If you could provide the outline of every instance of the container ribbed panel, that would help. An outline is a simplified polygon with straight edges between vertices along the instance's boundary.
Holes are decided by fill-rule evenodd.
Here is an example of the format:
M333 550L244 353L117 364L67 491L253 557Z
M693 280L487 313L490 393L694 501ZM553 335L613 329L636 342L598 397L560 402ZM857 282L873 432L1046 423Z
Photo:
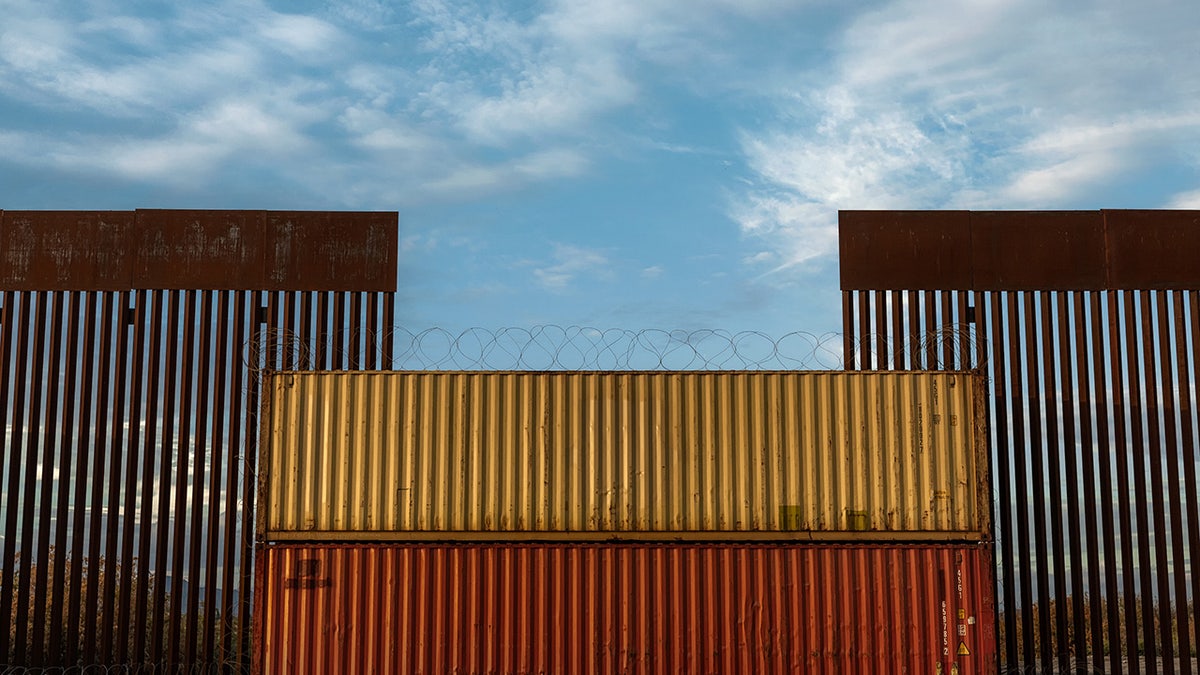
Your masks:
M990 555L988 545L867 546L810 544L800 545L496 545L392 544L388 545L274 545L261 548L257 589L259 673L394 674L472 673L565 675L747 673L991 673L996 668Z
M554 538L934 540L986 538L989 529L981 388L977 376L967 373L772 373L574 373L328 372L271 375L264 480L265 538L320 540Z

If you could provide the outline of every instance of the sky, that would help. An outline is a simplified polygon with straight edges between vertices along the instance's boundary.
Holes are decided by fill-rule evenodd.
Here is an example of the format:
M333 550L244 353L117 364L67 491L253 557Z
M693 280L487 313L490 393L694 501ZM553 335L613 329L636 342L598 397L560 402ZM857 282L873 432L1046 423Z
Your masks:
M188 2L0 0L0 209L220 208L398 211L400 227L398 322L409 329L556 325L632 329L759 331L777 337L796 330L821 335L840 329L835 229L838 209L1025 209L1200 208L1200 3L1180 1L904 0L548 0L541 2L226 0Z

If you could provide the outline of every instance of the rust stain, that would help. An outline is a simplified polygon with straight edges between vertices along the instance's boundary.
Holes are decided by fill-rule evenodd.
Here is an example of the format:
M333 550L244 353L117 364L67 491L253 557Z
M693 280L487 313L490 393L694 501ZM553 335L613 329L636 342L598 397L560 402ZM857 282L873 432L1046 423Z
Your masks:
M129 211L0 211L0 288L23 291L151 289L350 291L392 292L396 290L398 219L392 212L284 212L245 210L143 210Z
M839 212L841 289L869 291L960 290L991 291L1134 290L1138 289L1189 290L1200 286L1200 266L1195 265L1193 252L1200 248L1200 210L1100 210L1092 211L843 211Z
M7 290L70 290L86 288L90 290L120 290L128 288L132 261L128 251L128 235L134 224L132 212L11 211L0 212L0 286Z

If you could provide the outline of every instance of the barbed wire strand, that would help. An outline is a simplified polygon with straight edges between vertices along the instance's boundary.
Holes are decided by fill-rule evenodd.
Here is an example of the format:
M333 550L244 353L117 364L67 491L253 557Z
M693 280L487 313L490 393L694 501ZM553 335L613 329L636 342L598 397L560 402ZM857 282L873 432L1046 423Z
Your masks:
M540 325L529 328L508 327L495 329L470 328L457 332L438 327L416 330L400 327L373 332L344 330L339 333L306 338L284 328L264 328L247 341L245 365L251 370L318 370L324 363L347 364L356 369L369 362L385 365L388 346L394 354L390 370L577 371L700 371L841 370L847 363L876 363L882 370L903 365L910 370L976 369L986 362L984 338L967 323L900 339L869 334L850 340L853 352L846 358L847 337L839 333L816 334L797 330L776 338L759 331L632 329L603 329L581 326Z

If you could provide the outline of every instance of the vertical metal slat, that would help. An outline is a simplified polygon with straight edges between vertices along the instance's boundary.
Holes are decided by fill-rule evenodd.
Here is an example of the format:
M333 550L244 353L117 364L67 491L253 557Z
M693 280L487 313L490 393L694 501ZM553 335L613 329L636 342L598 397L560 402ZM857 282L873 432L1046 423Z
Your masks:
M1056 525L1056 543L1060 564L1056 570L1065 566L1064 561L1070 561L1070 571L1062 570L1063 586L1069 573L1071 585L1070 596L1060 596L1058 606L1062 619L1060 627L1060 639L1065 639L1068 620L1071 628L1071 654L1077 662L1086 662L1088 654L1084 604L1082 537L1079 528L1081 522L1078 493L1062 494L1061 484L1056 477L1060 476L1058 457L1065 459L1065 485L1072 492L1080 485L1078 465L1075 452L1077 435L1075 394L1078 390L1072 357L1082 351L1072 345L1071 293L1056 293L1054 297L1056 306L1056 326L1059 381L1062 442L1052 466L1053 493L1058 495L1056 503L1066 502L1067 517L1052 519L1052 525ZM1061 656L1068 652L1060 647L1060 670L1068 667ZM1064 537L1070 551L1063 548ZM1076 346L1081 336L1075 334Z
M85 595L84 588L89 578L84 543L86 525L88 518L87 489L89 485L88 477L94 472L89 469L89 432L92 422L92 410L91 401L94 389L94 366L97 320L97 292L87 292L84 296L86 307L83 319L83 347L79 357L81 373L79 383L79 422L75 442L75 453L78 459L74 489L74 507L71 520L72 539L71 544L71 581L67 604L67 625L71 628L68 637L71 643L69 653L76 660L82 660L89 650L86 626L83 625L82 616Z
M187 490L190 478L189 459L193 452L192 415L193 399L196 308L196 291L184 291L184 306L182 320L182 347L180 351L179 390L179 421L176 451L172 542L169 613L171 620L167 650L167 664L172 665L183 663L186 638L183 613L187 593L194 592L189 582L187 588L183 587L188 539L186 529L188 525Z
M17 511L14 499L5 503L3 564L0 568L0 660L7 662L11 660L10 631L12 627L12 617L15 544L15 522ZM11 290L3 290L3 305L0 309L0 428L7 429L11 385L25 381L21 376L12 377L12 358L13 322L17 320L14 311L18 303L18 294ZM10 434L4 447L4 467L0 474L0 479L7 478L6 495L18 495L15 479L19 474L20 460L20 446ZM17 341L23 340L24 331L17 331Z
M1147 379L1142 377L1142 369L1139 360L1140 347L1150 340L1138 318L1145 308L1138 295L1128 291L1124 296L1125 342L1128 391L1127 405L1130 423L1131 445L1134 472L1131 483L1135 493L1135 503L1139 583L1139 588L1145 591L1155 588L1150 567L1151 551L1148 536L1151 527L1146 489L1146 408L1145 399ZM1139 593L1141 609L1142 640L1147 658L1157 656L1157 631L1154 625L1154 610L1152 592Z
M127 299L121 308L123 314L130 313L128 320L122 320L122 325L134 324L132 358L122 360L122 379L127 379L130 386L129 399L128 434L125 460L127 464L124 493L124 502L121 512L121 572L117 590L119 595L117 609L118 621L115 650L116 662L130 662L131 638L129 629L139 630L141 625L133 624L132 587L143 587L149 583L149 574L143 562L133 557L137 505L138 469L144 444L140 442L143 422L142 393L144 388L145 334L146 328L145 305L145 291L139 291L133 296L134 306L129 309L127 293L122 295Z
M46 337L47 292L41 291L36 293L31 376L29 380L29 404L27 416L17 416L30 431L25 440L25 477L22 499L20 542L23 549L18 561L16 632L16 663L30 662L39 665L42 647L32 643L30 615L30 595L33 588L32 579L36 557L34 534L34 518L37 511L36 493L38 473L37 455L42 440L38 431L43 389L33 383L43 381L44 356ZM18 381L18 386L27 386L23 378ZM33 602L40 604L41 598L33 598Z
M66 616L69 612L64 602L74 580L67 576L68 560L78 553L69 547L67 537L74 514L70 499L75 455L75 439L77 432L75 402L79 392L76 380L78 374L80 292L68 292L67 321L63 384L59 395L63 404L59 427L61 433L60 452L57 469L59 473L58 500L55 510L58 521L55 534L55 557L52 577L55 581L51 601L51 615L54 620L51 630L50 654L58 662L72 663L77 656L78 624L70 622ZM79 567L72 563L71 568Z
M216 644L217 617L228 612L227 605L217 605L217 590L220 583L217 576L219 548L223 539L231 535L221 527L220 514L220 503L224 440L226 375L229 365L227 360L229 297L229 291L221 291L217 293L214 347L204 352L213 351L213 363L207 372L211 373L211 424L209 431L211 451L207 453L209 464L208 510L205 530L206 538L205 583L203 639L199 654L202 659L211 662L219 660L215 650Z
M1200 602L1200 576L1195 567L1200 557L1200 492L1197 488L1196 466L1200 465L1200 457L1197 452L1195 434L1200 426L1197 414L1200 407L1191 396L1194 387L1200 386L1200 291L1188 290L1182 304L1185 306L1186 320L1182 313L1177 314L1176 325L1177 344L1190 346L1190 350L1182 348L1178 364L1181 395L1181 416L1184 420L1182 452L1184 466L1188 467L1184 474L1184 490L1189 507L1188 520L1188 550L1193 572L1189 575L1192 606ZM1192 643L1200 650L1200 613L1191 615L1193 632ZM1186 414L1182 414L1182 408L1186 408ZM1186 381L1191 386L1183 386Z
M1030 550L1028 482L1026 478L1027 436L1025 432L1025 398L1022 373L1020 366L1022 355L1021 345L1026 343L1021 336L1021 315L1028 321L1028 313L1022 311L1018 296L1027 294L1009 293L1007 298L1008 308L1008 341L1012 361L1010 390L1015 441L1013 445L1013 456L1015 460L1015 481L1017 489L1016 512L1016 536L1011 544L1014 548L1020 591L1019 603L1021 619L1018 629L1021 633L1022 663L1034 663L1035 630L1033 606L1036 595L1033 591L1031 570L1032 560Z
M160 368L163 358L162 324L163 320L163 291L151 291L149 297L143 292L138 295L138 312L144 315L149 310L149 343L143 357L146 361L145 411L144 420L142 466L142 480L140 500L140 522L138 530L138 558L140 568L146 571L140 580L135 599L133 659L137 662L152 662L154 655L147 652L149 632L152 628L153 622L148 611L151 581L155 570L150 561L154 530L152 523L161 518L161 512L154 510L156 478L156 461L161 452L158 439L159 405L165 394L160 387ZM159 577L155 580L161 584L163 580ZM165 485L158 485L159 489L165 489Z
M1068 483L1079 485L1084 503L1083 522L1086 535L1087 564L1082 566L1086 568L1088 596L1087 607L1088 612L1086 629L1091 647L1089 665L1094 668L1101 668L1103 657L1103 589L1100 577L1102 563L1099 554L1099 538L1097 526L1097 511L1098 507L1096 481L1097 447L1093 433L1093 406L1099 402L1092 398L1092 381L1088 356L1098 335L1088 329L1088 300L1083 292L1071 292L1070 297L1070 312L1075 339L1073 350L1063 353L1074 354L1076 375L1074 388L1078 395L1079 422L1078 431L1079 445L1081 449L1083 478L1081 483ZM1073 556L1073 561L1083 559ZM1077 555L1073 548L1072 556Z
M1012 508L1013 500L1010 461L1012 454L1012 437L1009 432L1008 407L1013 400L1010 395L1007 379L1004 301L1003 293L994 292L987 295L991 319L988 335L991 349L992 401L994 411L996 442L995 453L997 466L993 468L992 477L999 498L998 517L999 527L1001 574L997 575L997 596L1002 597L1004 610L1003 624L1005 635L1003 646L1006 663L1018 663L1018 640L1017 625L1018 607L1016 594Z
M175 444L187 445L176 433L177 399L179 392L179 375L177 367L179 359L179 343L181 335L180 306L182 291L167 291L167 320L165 325L162 436L159 448L160 455L158 485L157 523L155 545L155 570L156 580L151 614L153 618L150 659L167 663L173 659L172 643L168 641L168 635L177 624L174 604L178 596L175 591L169 600L166 593L168 582L167 573L173 562L171 531L175 515L171 511L171 489L178 489L172 481Z
M1175 372L1183 351L1181 343L1177 343L1175 351L1171 349L1171 324L1178 325L1183 321L1181 295L1179 291L1170 292L1160 291L1155 293L1157 300L1157 332L1160 351L1160 372L1163 407L1163 430L1165 437L1165 458L1168 483L1165 494L1165 504L1159 505L1159 511L1170 509L1171 578L1175 579L1174 590L1174 611L1167 614L1173 623L1168 624L1167 640L1171 639L1169 627L1174 626L1182 672L1188 675L1192 674L1190 629L1191 619L1188 610L1187 588L1188 570L1185 560L1186 536L1181 498L1183 490L1180 473L1178 432L1182 415L1186 414L1186 406L1181 404L1188 383L1181 380L1176 388ZM1169 580L1164 574L1159 587ZM1164 548L1167 532L1163 532ZM1167 311L1169 299L1171 311Z
M238 654L249 657L236 648L242 643L233 623L235 615L245 624L249 617L241 610L244 605L234 605L235 588L244 602L250 594L250 588L241 583L242 578L236 566L236 556L241 547L242 540L238 535L238 474L242 473L251 482L251 475L240 461L243 433L242 392L245 354L248 326L248 316L251 311L250 292L235 292L233 300L233 329L231 334L233 345L229 411L229 433L225 457L228 468L224 497L225 521L224 525L225 549L222 565L222 605L225 609L222 619L222 653L227 657ZM242 538L247 536L245 532L240 532Z
M1164 492L1162 449L1163 443L1162 412L1158 399L1158 365L1156 361L1156 343L1162 341L1162 335L1155 330L1154 313L1165 311L1164 298L1160 292L1141 291L1140 296L1143 355L1147 451L1149 463L1151 496L1148 504L1152 509L1150 528L1140 530L1138 539L1152 540L1152 545L1156 585L1150 593L1152 603L1157 595L1157 621L1151 616L1148 620L1155 630L1160 651L1149 655L1164 657L1168 672L1174 673L1174 641L1171 634L1171 596L1169 580L1170 568L1167 548L1171 537L1165 522L1167 497ZM1169 371L1169 358L1161 364L1163 372ZM1147 596L1147 586L1142 586L1142 595ZM1144 558L1141 566L1147 566Z
M251 603L252 573L254 561L253 534L255 530L254 519L254 498L256 487L252 478L255 474L257 465L257 450L258 414L261 380L258 373L259 368L269 367L269 363L254 362L250 366L246 390L245 415L245 450L242 458L244 475L241 520L240 593L241 605L240 614L242 618L239 653L247 656L251 654L252 627L249 620ZM253 292L248 295L252 298L255 310L253 326L249 332L253 335L258 335L266 318L257 311L261 306L264 294L260 292ZM251 349L253 355L261 352L257 349ZM259 338L251 337L253 341Z
M48 571L65 552L59 550L51 561L51 520L56 468L54 459L58 433L56 422L59 398L62 389L58 384L60 372L64 292L50 292L48 299L51 304L46 376L43 380L40 370L34 379L48 386L36 386L44 398L44 414L41 426L30 425L41 436L42 452L38 509L36 558L39 562L34 576L33 639L33 653L31 662L36 665L52 663L60 655L47 649L47 638L59 634L57 620L47 636L47 611L52 603L48 581ZM32 506L31 500L26 499L26 508ZM62 528L62 524L58 523L54 529Z
M200 598L201 586L204 582L201 573L205 539L203 502L206 470L211 460L208 451L208 398L210 338L212 327L213 290L198 291L200 305L198 326L194 331L195 348L185 352L195 359L196 376L194 386L194 397L190 411L195 413L192 419L192 470L190 475L191 491L188 516L187 569L188 592L185 629L184 664L195 664L202 631L199 621L201 610Z
M124 576L124 571L118 571L118 566L124 567L118 557L119 529L121 521L119 496L121 488L124 450L123 443L125 427L128 342L127 310L129 305L129 292L115 294L117 304L108 315L109 325L116 324L116 345L114 350L112 407L110 413L109 476L107 482L107 502L106 507L104 560L106 569L102 591L105 613L105 619L101 627L101 657L110 662L115 661L119 650L115 640L117 625L125 620L119 613L120 607L117 596L117 578Z
M1049 524L1048 538L1040 540L1048 542L1052 551L1050 557L1040 560L1052 561L1053 588L1048 584L1041 589L1045 614L1050 614L1053 606L1053 641L1047 635L1043 635L1043 643L1052 646L1058 658L1058 668L1063 671L1068 667L1070 652L1069 608L1063 527L1061 508L1063 503L1062 484L1059 459L1063 451L1060 422L1065 414L1065 408L1059 406L1057 367L1054 345L1056 332L1054 304L1059 298L1057 293L1038 293L1041 333L1039 342L1042 354L1043 394L1046 433L1045 442L1037 456L1044 456L1044 469L1049 478L1038 485L1049 485L1049 499L1039 499L1049 508L1045 509ZM1041 565L1039 570L1051 565Z
M1121 312L1122 306L1127 300L1118 292L1107 292L1108 306L1110 361L1112 377L1111 396L1113 400L1112 430L1115 440L1113 448L1116 457L1118 505L1118 513L1120 529L1122 592L1124 619L1122 633L1125 637L1125 653L1129 658L1129 663L1134 673L1140 672L1137 657L1139 650L1137 608L1132 566L1134 558L1132 544L1133 536L1131 523L1129 498L1130 482L1127 456L1128 446L1126 435L1127 402L1126 389L1127 372L1122 356L1129 348L1123 346Z
M1045 410L1046 393L1042 386L1043 379L1040 371L1038 327L1044 295L1041 291L1024 293L1024 333L1026 344L1026 368L1029 432L1028 455L1031 461L1031 501L1033 508L1033 537L1034 557L1030 561L1036 565L1033 594L1038 607L1036 635L1041 647L1039 655L1042 669L1054 668L1053 640L1050 605L1052 598L1048 567L1050 559L1047 543L1045 496L1046 480L1044 463L1045 443L1042 427L1048 414Z

